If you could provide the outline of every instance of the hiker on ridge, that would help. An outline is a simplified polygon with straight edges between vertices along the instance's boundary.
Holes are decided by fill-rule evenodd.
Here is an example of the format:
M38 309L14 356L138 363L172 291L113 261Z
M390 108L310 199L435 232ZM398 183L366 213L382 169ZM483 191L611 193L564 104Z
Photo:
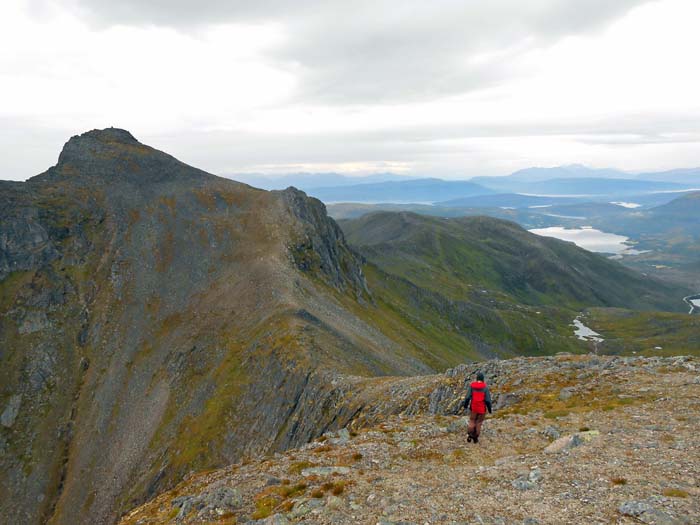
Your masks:
M484 374L479 371L476 375L476 381L472 382L469 387L463 404L464 408L470 410L470 418L468 428L468 436L467 441L470 442L478 443L478 439L481 432L481 427L485 418L486 410L491 414L492 412L491 397L489 389L484 380Z

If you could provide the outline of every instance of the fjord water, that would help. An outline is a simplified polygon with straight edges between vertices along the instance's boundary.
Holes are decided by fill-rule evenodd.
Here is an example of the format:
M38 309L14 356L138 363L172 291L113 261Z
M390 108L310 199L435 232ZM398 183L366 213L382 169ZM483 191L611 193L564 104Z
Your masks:
M543 236L556 238L567 241L573 242L580 247L594 252L598 252L616 254L630 253L629 237L605 232L590 227L576 228L553 227L534 229L528 230L532 233Z

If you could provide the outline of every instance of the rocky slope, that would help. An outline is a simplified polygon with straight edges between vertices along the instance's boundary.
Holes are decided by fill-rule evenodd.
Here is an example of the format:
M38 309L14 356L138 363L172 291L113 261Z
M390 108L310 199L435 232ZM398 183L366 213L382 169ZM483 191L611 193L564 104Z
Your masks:
M441 375L407 379L377 379L364 386L375 401L358 412L346 429L329 433L301 448L248 461L219 470L192 475L173 489L125 515L119 525L206 523L423 524L557 524L604 523L691 524L700 521L700 443L698 421L700 406L700 361L694 358L599 357L590 355L514 359L459 367ZM455 412L466 382L476 368L484 370L496 396L496 411L487 421L479 444L466 443L465 420Z

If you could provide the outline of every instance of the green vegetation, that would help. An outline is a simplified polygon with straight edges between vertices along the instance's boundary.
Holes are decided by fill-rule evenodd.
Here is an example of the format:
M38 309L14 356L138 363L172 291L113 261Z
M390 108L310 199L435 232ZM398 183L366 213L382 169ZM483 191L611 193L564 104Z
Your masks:
M307 484L303 481L292 486L286 485L270 486L254 497L256 510L251 515L251 519L263 519L278 511L287 512L291 510L294 504L290 499L304 494L307 489ZM323 491L320 492L320 496L317 494L320 489L316 487L311 494L313 498L323 497Z
M606 340L600 347L601 351L610 354L619 354L628 355L634 353L642 355L700 355L700 316L662 312L643 312L612 308L591 308L585 311L585 324L603 336Z
M668 488L663 491L663 495L667 497L683 498L687 498L690 494L686 491L681 489L672 488Z
M588 306L615 306L649 310L683 311L683 305L679 302L683 289L651 280L614 262L565 242L533 235L514 223L486 217L467 217L452 219L436 218L407 213L389 213L379 212L354 220L340 222L348 239L368 260L390 274L401 277L424 289L440 293L449 299L460 300L467 299L490 306L494 301L505 300L515 304L561 307L577 310Z
M569 376L558 374L546 374L539 378L538 383L539 387L537 391L529 393L516 403L512 405L497 411L493 417L500 418L515 414L521 415L541 412L543 417L547 419L563 418L573 414L583 414L601 411L611 411L622 407L647 403L654 398L650 395L641 394L633 397L627 397L619 395L616 386L607 382L600 385L591 385L567 398L560 398L559 393L564 388L579 384L576 373L572 372ZM502 387L501 392L505 393L510 392L513 387L507 384ZM571 361L580 360L586 356L570 356Z
M486 356L544 355L564 351L576 353L590 350L575 338L570 323L584 307L599 304L619 304L645 308L679 306L676 288L649 280L613 262L560 241L533 236L514 224L482 217L447 220L402 213L375 213L357 220L340 222L347 237L367 260L364 271L374 302L368 307L358 307L344 300L344 305L356 315L375 326L386 336L408 348L412 356L438 369L469 359L480 359Z
M296 462L291 465L288 470L289 474L295 475L299 475L302 471L302 470L316 466L316 464L306 461L299 461L301 462Z

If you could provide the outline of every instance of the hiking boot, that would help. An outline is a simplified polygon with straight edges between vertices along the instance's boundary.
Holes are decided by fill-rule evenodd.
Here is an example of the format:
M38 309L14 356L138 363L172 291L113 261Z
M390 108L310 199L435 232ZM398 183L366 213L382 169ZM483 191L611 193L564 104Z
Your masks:
M478 443L478 436L473 436L472 439L475 444Z
M469 434L467 440L467 442L471 442L472 441L472 437L471 434Z

